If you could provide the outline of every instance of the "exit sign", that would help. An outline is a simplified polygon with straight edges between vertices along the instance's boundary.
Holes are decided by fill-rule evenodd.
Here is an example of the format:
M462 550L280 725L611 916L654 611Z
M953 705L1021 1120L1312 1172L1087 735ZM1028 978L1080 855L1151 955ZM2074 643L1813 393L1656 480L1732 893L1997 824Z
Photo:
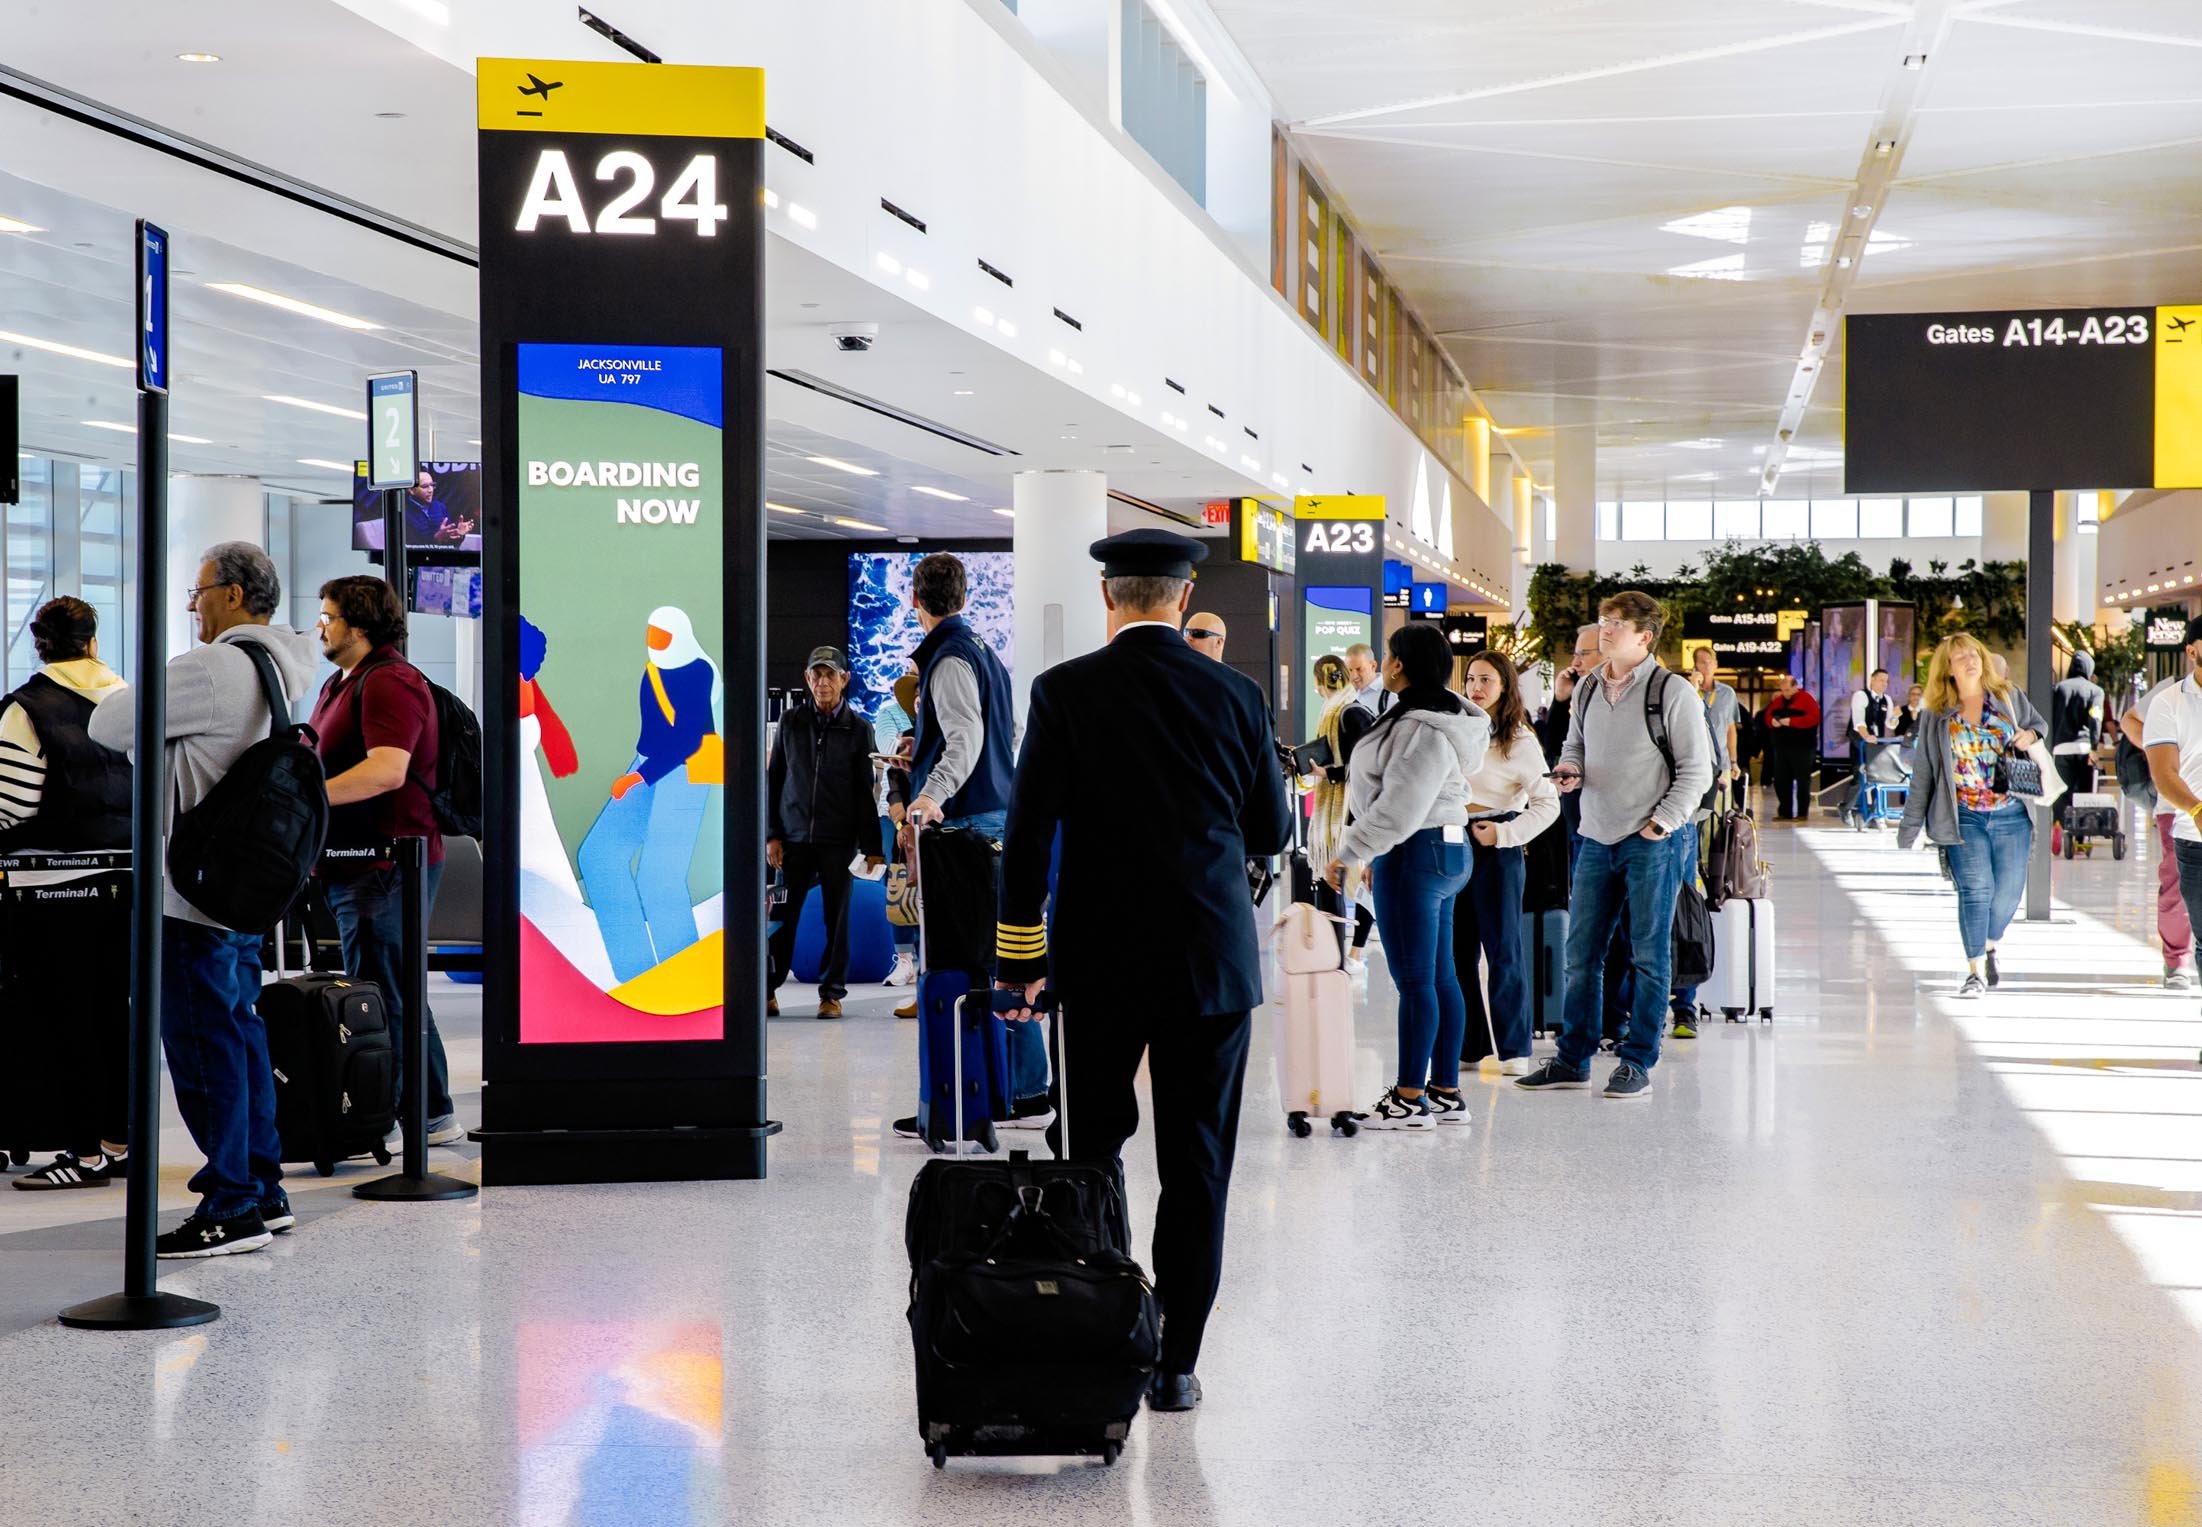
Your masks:
M1204 524L1211 527L1218 526L1229 527L1233 521L1232 504L1230 500L1215 500L1204 503Z

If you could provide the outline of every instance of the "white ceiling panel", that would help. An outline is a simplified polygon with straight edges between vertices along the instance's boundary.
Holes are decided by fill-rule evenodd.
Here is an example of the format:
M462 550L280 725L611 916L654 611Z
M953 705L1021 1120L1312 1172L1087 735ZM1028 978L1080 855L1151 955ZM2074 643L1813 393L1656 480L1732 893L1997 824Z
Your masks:
M1673 482L1721 492L1751 490L1775 440L1817 309L1887 311L2195 300L2202 282L2202 4L2181 0L1552 0L1465 6L1446 0L1209 0L1269 87L1296 139L1543 482L1556 420L1594 419L1604 485ZM1840 480L1840 348L1819 366L1779 491L1834 491ZM1893 140L1894 181L1866 201L1882 137Z

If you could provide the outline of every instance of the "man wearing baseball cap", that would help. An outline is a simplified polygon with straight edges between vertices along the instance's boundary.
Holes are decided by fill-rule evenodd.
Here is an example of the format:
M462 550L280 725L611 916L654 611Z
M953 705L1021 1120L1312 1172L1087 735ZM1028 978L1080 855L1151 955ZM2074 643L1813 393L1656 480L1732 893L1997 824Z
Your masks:
M810 704L791 708L781 719L768 764L767 865L783 874L788 895L769 945L768 1016L778 1016L777 991L787 975L802 904L813 882L820 886L827 943L818 986L818 1019L841 1018L847 966L847 921L853 858L861 851L867 870L882 864L878 806L874 794L873 727L844 700L850 674L842 651L826 644L811 651L804 676Z

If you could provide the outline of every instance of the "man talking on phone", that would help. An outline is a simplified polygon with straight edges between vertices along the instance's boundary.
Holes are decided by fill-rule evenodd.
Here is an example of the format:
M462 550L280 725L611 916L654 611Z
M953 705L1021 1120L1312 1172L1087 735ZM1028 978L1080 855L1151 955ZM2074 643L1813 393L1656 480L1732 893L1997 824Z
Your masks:
M788 973L803 901L813 883L820 886L826 939L818 987L817 1019L840 1019L846 993L848 908L851 897L851 860L861 851L868 872L883 863L878 808L873 787L873 727L844 700L850 673L840 648L825 644L811 651L804 676L810 704L791 708L781 719L768 764L767 865L784 876L788 897L769 945L767 1016L778 1016L777 992Z
M1533 1092L1587 1088L1590 1059L1599 1047L1606 953L1617 920L1625 916L1632 974L1628 1025L1602 1096L1615 1099L1648 1096L1665 1023L1672 965L1672 925L1684 864L1683 841L1714 774L1713 744L1703 701L1689 682L1664 668L1653 655L1666 619L1658 601L1639 591L1623 591L1601 603L1598 639L1604 661L1581 679L1574 696L1568 737L1552 777L1562 793L1581 792L1581 847L1573 870L1563 1027L1556 1055L1514 1085Z

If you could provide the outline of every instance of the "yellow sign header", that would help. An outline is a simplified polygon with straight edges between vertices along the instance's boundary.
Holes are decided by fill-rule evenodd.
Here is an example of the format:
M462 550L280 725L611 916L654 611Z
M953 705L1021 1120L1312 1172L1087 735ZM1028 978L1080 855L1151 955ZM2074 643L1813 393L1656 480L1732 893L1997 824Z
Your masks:
M2154 457L2153 485L2159 488L2202 487L2202 305L2160 306L2156 309Z
M1386 498L1382 495L1327 495L1323 496L1297 496L1294 501L1294 518L1304 520L1383 520L1386 515Z
M764 136L764 72L759 68L578 61L481 58L477 60L478 127L489 130L699 138L760 138Z

